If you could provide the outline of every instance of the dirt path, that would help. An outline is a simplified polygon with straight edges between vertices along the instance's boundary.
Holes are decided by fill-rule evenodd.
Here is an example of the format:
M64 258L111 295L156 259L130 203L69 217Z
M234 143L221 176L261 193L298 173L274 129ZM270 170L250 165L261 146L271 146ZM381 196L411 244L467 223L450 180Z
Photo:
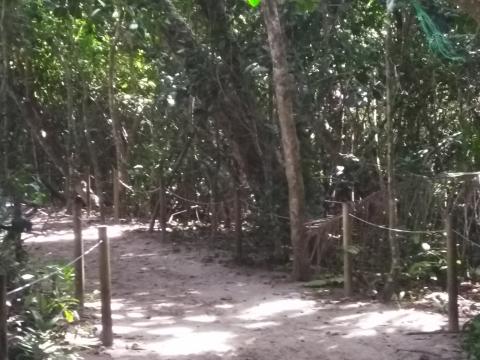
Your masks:
M264 360L339 360L343 359L370 360L461 359L457 346L458 339L445 335L408 335L407 332L439 330L445 324L445 317L438 314L410 309L389 308L375 303L350 302L340 303L324 298L316 299L306 293L300 286L287 282L281 274L226 267L216 262L204 262L206 255L169 244L160 244L153 235L143 232L122 232L127 227L109 227L112 243L113 303L115 343L113 348L103 351L89 351L83 356L87 360L120 359L205 360L221 359ZM68 258L72 250L72 233L66 228L47 231L46 235L27 240L31 251L46 260ZM93 290L97 285L97 255L93 254L87 258L88 289ZM94 227L84 231L87 248L94 243L96 236ZM97 314L99 310L98 301L88 304Z

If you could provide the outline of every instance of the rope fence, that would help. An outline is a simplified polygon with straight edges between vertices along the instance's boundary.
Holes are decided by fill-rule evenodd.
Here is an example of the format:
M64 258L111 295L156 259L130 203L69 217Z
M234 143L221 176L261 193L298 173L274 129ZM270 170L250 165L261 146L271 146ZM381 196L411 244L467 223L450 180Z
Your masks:
M458 232L454 230L452 231L463 240L468 243L475 247L479 248L480 250L480 244L477 243L465 236Z
M76 263L81 259L85 257L103 243L103 240L99 240L97 243L81 255L65 265L33 281L6 293L7 296L10 296L18 292L20 292L30 287L48 279L57 274L61 273L63 270Z
M111 306L111 278L110 249L109 240L107 234L107 226L98 226L98 241L86 251L83 251L83 240L81 234L81 226L79 226L79 219L74 215L75 252L80 254L67 264L56 269L28 283L7 292L7 282L8 274L0 273L0 346L0 360L8 359L8 347L7 336L8 332L9 304L8 297L21 292L60 273L66 268L75 264L75 297L79 300L80 316L82 316L84 292L84 259L96 249L100 247L99 258L99 269L102 322L101 340L103 345L108 347L113 345L113 328Z
M387 226L373 223L354 215L355 214L349 213L348 215L353 218L361 222L369 225L383 230L401 233L420 234L431 234L429 235L440 233L445 233L445 229L439 230L410 230L394 228L391 228Z
M388 227L388 226L376 224L363 219L350 213L348 215L353 218L361 222L379 229L401 233L420 234L425 234L430 235L437 234L442 233L440 234L446 235L446 229L438 230L408 230ZM480 244L477 243L455 230L452 231L463 240L468 243L475 247L480 248Z
M446 172L429 175L418 174L407 171L400 172L396 172L397 175L420 178L423 180L432 182L450 180L456 180L464 178L473 179L480 181L480 172ZM161 191L179 200L198 206L214 206L231 203L235 202L235 196L230 196L229 198L219 201L205 201L188 198L163 187L164 186L159 186L147 191L150 193ZM358 159L358 161L366 165L370 165L377 168L379 164L369 162L363 159ZM327 176L324 178L330 178L334 180L343 183L348 181L339 177L331 176ZM333 200L324 199L322 202L334 204L342 204L342 202ZM276 214L269 214L280 219L288 219L288 217ZM406 232L399 229L391 231ZM407 232L414 233L411 230ZM361 221L363 220L359 219L357 220ZM422 232L416 232L420 234Z
M448 330L454 332L459 331L458 308L457 245L456 239L461 239L465 244L469 244L480 249L480 244L474 241L468 237L453 229L452 222L452 214L447 214L444 219L445 223L445 229L423 230L414 230L397 228L393 228L367 220L350 212L351 204L347 203L343 203L342 208L342 214L332 218L336 226L334 232L338 231L338 225L343 229L340 233L343 239L342 243L344 292L346 297L352 296L353 292L353 260L358 253L351 250L356 247L353 240L352 219L373 228L397 233L427 235L441 234L445 239L446 249L447 277L448 307ZM315 256L315 253L321 245L318 243L325 243L325 234L332 230L322 231L320 237L316 239L317 243L313 247L314 254L310 257L311 262ZM339 224L338 220L339 217L343 219ZM328 223L326 218L324 223ZM340 238L334 236L335 239Z
M196 200L189 199L179 195L169 190L165 190L165 193L169 194L174 197L178 198L180 200L196 205L201 206L220 205L226 203L235 201L233 197L227 198L226 200L214 202L208 202Z

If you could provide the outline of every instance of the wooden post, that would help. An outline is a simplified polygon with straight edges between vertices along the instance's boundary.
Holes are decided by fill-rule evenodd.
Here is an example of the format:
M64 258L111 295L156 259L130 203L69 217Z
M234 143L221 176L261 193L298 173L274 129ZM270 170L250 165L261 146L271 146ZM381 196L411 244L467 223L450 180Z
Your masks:
M101 226L98 228L99 240L102 241L100 248L100 274L101 296L102 329L101 341L104 346L109 347L113 345L113 329L111 307L111 278L110 255L110 251L109 240L107 236L107 226Z
M237 260L241 260L243 257L243 248L242 227L241 210L240 195L240 191L238 187L235 188L234 200L235 222L235 227L236 249L236 254Z
M7 278L6 274L2 271L0 271L0 360L8 360L8 353L7 332L7 328L8 310L6 302L7 302L6 288L7 284Z
M456 243L452 228L452 219L451 215L447 213L446 216L446 230L447 252L447 280L448 302L448 327L450 332L459 332L458 297L457 262L457 254Z
M344 291L346 297L350 297L353 295L352 278L352 262L350 249L351 243L352 232L351 221L349 213L349 204L345 202L342 205L343 234L343 256L344 278Z
M119 176L118 169L114 168L113 171L113 184L114 216L114 223L117 224L119 223L120 215L120 191Z
M75 296L79 303L79 312L82 316L84 307L85 271L84 258L82 255L84 252L84 244L82 236L82 232L81 213L82 201L80 197L76 197L73 203L73 219L74 241L74 259L80 258L75 263Z

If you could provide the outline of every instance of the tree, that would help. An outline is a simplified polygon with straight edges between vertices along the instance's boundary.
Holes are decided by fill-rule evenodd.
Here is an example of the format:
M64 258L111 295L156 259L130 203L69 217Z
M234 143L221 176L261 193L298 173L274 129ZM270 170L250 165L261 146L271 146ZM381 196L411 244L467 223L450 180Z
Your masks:
M273 81L276 98L277 113L281 131L281 138L285 167L285 172L288 184L289 198L289 212L291 239L293 250L293 277L297 280L308 280L310 273L307 252L304 223L305 219L305 202L304 185L301 164L300 147L296 127L294 114L295 94L294 78L290 72L287 56L286 46L287 42L281 22L277 0L264 0L263 5L263 15L266 26L273 68Z
M386 127L385 125L387 143L387 164L386 168L387 182L388 219L388 227L389 225L388 237L390 248L390 255L391 265L383 295L385 301L390 301L394 293L397 289L401 268L400 250L397 235L393 230L396 226L396 216L397 218L395 191L394 174L394 156L393 149L394 145L393 118L394 91L393 64L392 54L391 50L392 46L392 17L393 9L388 8L386 13L385 24L386 35L385 40L385 116Z
M390 182L389 200L373 206L377 224L421 229L435 225L406 209L401 188L406 173L430 176L449 170L469 171L480 167L480 141L478 137L478 43L473 22L468 18L478 8L473 1L457 0L467 14L458 14L442 0L399 1L391 17L391 43L387 52L384 47L385 23L385 2L356 0L342 1L269 1L263 4L263 12L250 11L243 0L167 0L127 2L122 0L80 1L0 0L0 187L6 190L11 182L23 184L22 193L31 194L36 188L64 198L70 172L94 172L93 186L107 204L112 202L112 164L121 170L122 181L130 188L121 199L125 216L150 217L159 198L157 188L164 186L167 211L196 221L196 210L207 225L229 228L227 215L232 209L233 189L238 186L244 225L244 253L247 258L250 250L271 252L265 256L275 261L288 256L272 256L272 248L291 257L293 247L295 278L305 278L313 251L305 245L303 221L339 214L334 201L361 200L377 192L384 194ZM385 274L391 271L374 259L389 256L391 246L384 239L386 232L371 233L371 241L361 249L366 253L375 252L372 269ZM465 57L465 63L447 61L434 49L440 39L447 39L456 34L451 47ZM403 271L415 245L398 236ZM411 3L418 3L437 25L417 19ZM193 211L187 200L199 201L202 205ZM397 222L386 219L397 207ZM398 85L387 97L388 83ZM385 52L388 58L389 77L385 71ZM390 110L386 109L385 98L390 99ZM221 202L231 209L220 210ZM358 236L365 240L368 235L361 232ZM173 192L188 200L175 198ZM387 147L391 156L383 156Z

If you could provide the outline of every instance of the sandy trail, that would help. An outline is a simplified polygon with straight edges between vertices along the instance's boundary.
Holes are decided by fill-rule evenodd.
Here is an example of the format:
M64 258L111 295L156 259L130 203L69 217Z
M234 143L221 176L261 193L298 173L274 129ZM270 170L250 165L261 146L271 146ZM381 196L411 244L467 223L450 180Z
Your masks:
M457 338L444 334L412 335L408 332L437 330L445 325L446 318L439 314L416 310L386 307L377 303L359 302L338 302L328 298L315 298L299 285L287 282L283 274L228 267L215 261L206 263L204 259L207 252L192 251L178 245L160 243L156 236L143 232L124 232L128 226L112 226L108 229L112 247L112 264L113 310L115 341L113 348L104 351L92 350L84 354L86 360L117 359L208 360L212 359L273 360L338 360L347 359L364 360L461 359ZM73 250L72 241L73 236L66 222L63 230L57 226L45 234L26 240L32 253L46 261L69 259ZM97 287L97 252L87 257L87 288L91 291ZM96 229L92 227L83 230L87 250L96 240ZM88 304L94 313L99 313L99 303L94 301Z

